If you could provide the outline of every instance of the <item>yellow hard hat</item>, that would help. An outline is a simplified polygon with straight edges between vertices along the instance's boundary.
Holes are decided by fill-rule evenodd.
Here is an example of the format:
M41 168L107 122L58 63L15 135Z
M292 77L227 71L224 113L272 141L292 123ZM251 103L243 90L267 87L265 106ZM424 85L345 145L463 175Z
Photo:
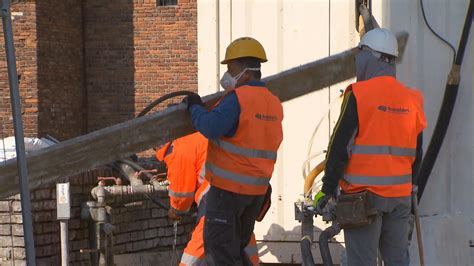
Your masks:
M235 40L228 46L226 50L225 59L220 64L228 64L230 60L246 57L253 57L258 59L262 63L266 62L267 60L265 51L262 45L256 40L250 37L242 37Z

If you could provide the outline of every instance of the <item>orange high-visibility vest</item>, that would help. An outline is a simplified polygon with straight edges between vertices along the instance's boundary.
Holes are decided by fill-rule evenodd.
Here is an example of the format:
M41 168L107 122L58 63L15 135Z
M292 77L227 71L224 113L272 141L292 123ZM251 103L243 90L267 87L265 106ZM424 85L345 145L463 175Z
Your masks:
M343 177L340 181L340 187L344 193L355 193L367 190L383 197L397 197L410 196L412 188L412 166L416 155L417 137L427 125L423 109L423 95L418 91L409 89L392 77L384 76L352 84L351 88L356 99L358 118L358 132L350 151L350 158Z
M234 193L250 195L261 195L265 194L274 169L277 156L277 151L283 138L282 126L283 110L281 103L267 88L254 86L242 86L234 89L241 109L237 131L233 137L222 137L218 139L210 139L206 164L206 178L211 185Z
M169 182L169 188L170 206L175 209L178 214L182 214L187 212L195 200L196 204L201 199L203 192L208 190L208 186L202 187L204 180L202 172L207 155L207 138L197 132L175 140L171 143L166 144L155 153L158 160L164 160L168 169L167 173ZM169 154L166 154L168 150Z

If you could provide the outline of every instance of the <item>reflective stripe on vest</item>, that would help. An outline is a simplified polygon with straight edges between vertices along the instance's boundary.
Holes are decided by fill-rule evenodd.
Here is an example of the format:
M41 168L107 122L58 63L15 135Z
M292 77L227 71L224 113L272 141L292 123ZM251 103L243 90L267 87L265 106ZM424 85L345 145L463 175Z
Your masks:
M203 266L205 265L205 261L204 258L199 258L191 255L187 253L183 253L181 260L181 263L186 265L189 266Z
M215 175L238 183L257 186L266 186L268 185L270 181L270 177L258 177L242 175L225 170L218 167L208 162L206 162L206 166L207 170L211 172Z
M383 146L361 145L354 145L351 150L352 154L357 154L378 155L382 155L403 156L410 156L415 157L416 155L416 149L408 148L403 148L391 146Z
M412 179L412 175L390 176L367 176L349 175L345 174L347 175L344 175L344 180L350 184L355 185L353 184L366 185L382 186L389 185L399 185L403 184L410 183Z
M172 191L169 187L169 196L177 198L194 198L195 193L193 192L176 192Z
M254 149L250 149L239 147L230 143L226 141L221 140L217 139L219 140L210 140L213 144L221 148L222 149L235 154L247 157L256 158L275 160L277 159L277 153L272 151Z
M247 255L249 258L253 256L258 256L258 250L256 245L250 245L250 244L246 246L244 250Z

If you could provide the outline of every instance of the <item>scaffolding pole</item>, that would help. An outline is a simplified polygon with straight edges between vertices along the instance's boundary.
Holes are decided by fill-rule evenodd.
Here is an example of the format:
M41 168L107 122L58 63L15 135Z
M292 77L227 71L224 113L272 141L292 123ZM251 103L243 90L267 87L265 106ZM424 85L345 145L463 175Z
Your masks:
M1 13L3 24L3 28L8 71L13 119L17 164L19 180L24 236L27 266L36 266L31 210L30 195L28 184L27 162L26 161L23 128L19 90L19 85L16 66L15 51L13 41L13 37L12 24L10 12L10 0L1 0Z

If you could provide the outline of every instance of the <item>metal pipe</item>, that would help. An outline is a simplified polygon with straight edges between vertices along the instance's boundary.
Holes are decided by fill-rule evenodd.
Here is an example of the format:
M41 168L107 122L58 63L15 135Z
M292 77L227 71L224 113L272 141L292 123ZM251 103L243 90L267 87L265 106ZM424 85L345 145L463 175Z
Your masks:
M220 92L220 57L220 0L216 0L216 92Z
M107 266L113 266L115 265L114 261L113 242L113 235L111 232L110 234L106 234L105 238L106 242L105 247L105 251L107 263Z
M103 197L101 202L105 202L105 198L109 196L119 196L123 197L135 195L143 195L150 194L158 192L165 192L167 191L166 187L150 184L144 185L125 185L119 186L121 185L107 186L98 186L94 187L91 191L91 195L92 195L94 199L99 199L99 197Z
M96 222L96 238L97 248L99 252L99 260L98 262L99 266L103 266L107 265L105 250L103 241L102 236L102 227L103 223L99 222Z
M68 266L69 264L69 260L68 253L69 255L69 250L68 239L69 241L68 232L68 220L60 220L61 243L61 265L64 266Z
M96 229L96 224L90 220L88 221L89 237L88 235L89 240L90 254L91 265L94 266L98 266L98 259L99 261L98 255L97 248L98 250L98 245L96 239L96 233L97 227Z
M11 99L15 140L16 150L17 165L19 176L19 181L21 200L23 226L27 265L32 266L36 265L35 257L35 250L33 232L31 211L30 194L28 183L27 160L26 162L23 126L21 112L21 108L18 79L16 64L15 52L13 38L13 34L10 10L10 0L3 0L1 3L1 14L2 18L7 62Z

